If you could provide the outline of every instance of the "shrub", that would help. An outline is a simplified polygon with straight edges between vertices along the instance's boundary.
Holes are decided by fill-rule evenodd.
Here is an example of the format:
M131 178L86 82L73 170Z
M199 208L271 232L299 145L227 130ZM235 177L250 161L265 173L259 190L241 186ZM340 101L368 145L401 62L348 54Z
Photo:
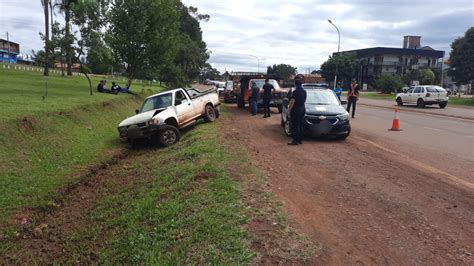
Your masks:
M376 87L380 89L382 93L388 93L395 92L399 89L404 86L404 84L400 76L399 75L389 74L384 74L379 77L376 81Z

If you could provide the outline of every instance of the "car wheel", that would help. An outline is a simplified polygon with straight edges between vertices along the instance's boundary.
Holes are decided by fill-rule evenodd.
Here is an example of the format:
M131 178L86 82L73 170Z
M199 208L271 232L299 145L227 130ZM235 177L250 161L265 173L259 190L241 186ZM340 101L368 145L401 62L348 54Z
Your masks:
M291 137L292 136L291 131L291 124L290 119L287 119L285 123L284 124L284 130L286 135Z
M426 107L425 106L424 100L420 98L421 99L418 99L417 103L417 107L422 108Z
M278 112L281 114L283 111L283 107L284 106L280 105L276 108L278 108Z
M159 142L162 146L167 147L172 145L179 141L180 137L180 133L178 129L175 127L170 125L166 125L162 127L158 133L158 138Z
M399 96L396 101L398 106L403 106L403 102L401 98Z
M203 117L206 122L211 122L215 121L216 117L216 112L213 106L209 104L210 105L206 105L204 115Z
M441 103L439 104L440 108L445 108L447 106L447 102L443 103Z

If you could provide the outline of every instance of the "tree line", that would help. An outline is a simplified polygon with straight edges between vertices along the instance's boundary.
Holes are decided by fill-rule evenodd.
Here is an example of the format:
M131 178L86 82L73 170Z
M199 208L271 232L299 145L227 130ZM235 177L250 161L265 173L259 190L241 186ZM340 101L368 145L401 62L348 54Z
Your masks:
M44 75L48 75L50 67L59 62L64 73L71 76L73 63L79 64L81 73L85 74L90 83L89 74L119 73L127 78L127 87L131 87L133 79L161 80L171 86L183 86L198 78L203 68L209 65L205 63L209 57L206 44L203 40L200 24L209 20L209 15L199 13L196 7L186 6L179 0L138 0L134 1L112 0L108 1L92 0L41 0L45 21L45 32L39 34L45 44L43 50L34 53L37 63L44 66ZM64 19L63 25L51 19L55 11L63 15Z
M411 83L416 80L422 85L435 84L440 84L443 78L442 76L448 74L458 85L468 83L474 81L474 26L468 29L463 37L458 38L452 42L449 63L450 70L444 73L438 68L433 69L429 68L415 69L409 71L405 74L401 75L395 74L385 74L368 81L369 85L373 86L380 89L385 93L394 92ZM320 71L323 77L329 82L334 80L336 65L338 66L338 79L348 81L352 78L356 78L360 75L365 62L361 61L359 64L354 53L340 53L331 57L320 66Z

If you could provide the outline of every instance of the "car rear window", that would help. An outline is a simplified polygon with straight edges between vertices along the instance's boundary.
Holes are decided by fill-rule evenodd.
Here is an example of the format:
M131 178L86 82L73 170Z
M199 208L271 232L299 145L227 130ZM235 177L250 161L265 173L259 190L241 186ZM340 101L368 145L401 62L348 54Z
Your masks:
M432 87L427 87L426 90L427 88L427 92L429 92L434 93L439 92L436 88Z

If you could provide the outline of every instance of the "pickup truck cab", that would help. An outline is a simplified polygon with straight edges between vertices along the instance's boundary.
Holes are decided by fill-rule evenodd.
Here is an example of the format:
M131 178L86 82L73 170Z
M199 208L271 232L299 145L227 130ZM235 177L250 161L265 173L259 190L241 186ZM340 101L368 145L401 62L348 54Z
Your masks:
M213 122L219 115L219 107L220 103L217 91L212 89L201 92L194 89L185 89L179 88L150 96L146 98L141 108L136 111L136 115L123 120L118 127L120 138L128 141L133 144L138 139L156 139L162 146L169 146L175 144L180 138L180 134L179 130L194 124L199 118L203 118L206 122Z

